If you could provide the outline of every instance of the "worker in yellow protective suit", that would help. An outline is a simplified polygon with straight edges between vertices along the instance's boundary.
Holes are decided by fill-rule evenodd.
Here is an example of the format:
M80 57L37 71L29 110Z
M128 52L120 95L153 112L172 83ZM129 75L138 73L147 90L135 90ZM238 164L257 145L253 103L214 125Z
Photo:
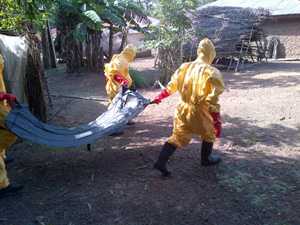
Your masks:
M221 161L220 157L212 154L213 144L215 138L220 136L221 129L220 110L220 106L218 103L219 95L224 91L224 85L221 73L215 68L211 66L216 54L214 45L209 39L205 38L199 44L197 51L198 58L195 61L182 64L178 70L174 74L166 87L152 102L158 104L161 100L178 91L181 97L181 100L177 107L174 120L172 135L164 145L161 151L157 161L154 165L154 168L160 171L164 177L171 175L166 166L169 157L174 153L176 149L185 146L190 142L192 135L196 135L202 139L201 162L203 166L215 165Z
M14 106L16 99L15 95L7 94L5 93L6 89L5 88L3 77L3 72L4 62L2 57L0 54L0 198L8 194L14 193L22 188L21 186L13 185L10 184L7 175L6 167L5 165L6 151L16 140L16 136L10 132L6 129L4 121L6 116L10 110Z
M121 86L125 86L129 88L132 86L132 79L129 73L129 63L130 63L135 59L136 53L136 48L132 45L130 44L125 47L123 51L119 54L114 55L111 60L109 64L105 64L105 71L106 81L106 89L109 100L110 103L115 96L118 92Z

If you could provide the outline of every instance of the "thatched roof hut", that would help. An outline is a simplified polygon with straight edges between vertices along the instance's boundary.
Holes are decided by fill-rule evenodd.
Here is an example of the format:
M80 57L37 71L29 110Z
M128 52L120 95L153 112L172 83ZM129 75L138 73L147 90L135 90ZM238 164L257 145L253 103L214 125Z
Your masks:
M233 57L239 61L249 57L258 60L265 56L271 57L274 49L270 49L270 40L276 39L278 46L278 54L274 54L278 57L299 58L300 56L300 0L254 0L250 1L246 0L219 0L199 7L193 15L193 23L194 27L198 33L211 38L216 42L218 58L227 57ZM252 41L249 45L247 42L247 38ZM267 47L267 42L269 42Z
M264 36L263 32L259 28L260 23L270 14L267 10L235 7L224 7L211 6L207 7L201 7L191 14L193 28L196 34L196 35L193 41L194 46L201 38L206 37L210 38L214 43L216 47L218 60L226 58L234 59L238 62L247 58L254 60L258 60L259 55L259 51L262 51L262 46L260 43Z

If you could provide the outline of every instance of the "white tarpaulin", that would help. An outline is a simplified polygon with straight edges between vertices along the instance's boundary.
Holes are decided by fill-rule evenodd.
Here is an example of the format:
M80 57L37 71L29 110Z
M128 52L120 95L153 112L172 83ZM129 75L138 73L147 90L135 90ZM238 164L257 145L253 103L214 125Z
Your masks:
M28 45L25 37L13 36L9 36L0 34L0 53L3 57L4 61L4 81L8 92L12 93L17 96L18 101L23 102L21 103L27 102L25 95L24 88L25 88L24 83L25 72L27 63L27 55Z

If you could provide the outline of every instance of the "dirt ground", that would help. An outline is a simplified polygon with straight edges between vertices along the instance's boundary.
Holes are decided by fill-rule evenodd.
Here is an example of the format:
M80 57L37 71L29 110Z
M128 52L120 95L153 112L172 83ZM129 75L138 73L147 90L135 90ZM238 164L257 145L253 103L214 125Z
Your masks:
M7 167L12 181L26 185L21 195L0 199L0 224L7 225L197 225L300 225L300 62L274 62L266 64L251 65L241 73L224 73L227 91L221 96L222 114L224 125L223 136L216 144L216 151L223 157L223 162L216 167L204 168L200 166L200 142L196 139L184 149L176 152L169 165L174 174L171 179L163 180L152 167L162 145L172 131L172 119L178 96L171 96L158 106L150 105L135 121L135 125L127 128L124 135L117 137L108 137L98 141L92 145L92 152L87 152L85 146L75 149L54 149L23 142L14 145L9 153L15 158L15 162ZM67 75L63 73L63 67L49 72L48 80L53 102L50 119L50 123L72 126L90 121L105 111L107 103L104 88L104 77L98 74L82 74ZM152 68L153 59L135 61L134 67L150 79L159 76L158 72ZM148 98L155 96L159 90L151 88L140 91Z

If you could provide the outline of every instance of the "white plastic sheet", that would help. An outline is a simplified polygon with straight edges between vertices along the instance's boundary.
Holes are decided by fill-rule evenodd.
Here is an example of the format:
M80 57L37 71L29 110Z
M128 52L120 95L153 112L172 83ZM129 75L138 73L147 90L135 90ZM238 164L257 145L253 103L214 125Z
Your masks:
M9 36L0 34L0 53L4 59L4 81L8 92L12 93L17 96L18 100L22 103L26 103L27 101L25 95L24 89L25 87L24 83L24 79L27 62L27 55L28 45L25 37L13 36Z

